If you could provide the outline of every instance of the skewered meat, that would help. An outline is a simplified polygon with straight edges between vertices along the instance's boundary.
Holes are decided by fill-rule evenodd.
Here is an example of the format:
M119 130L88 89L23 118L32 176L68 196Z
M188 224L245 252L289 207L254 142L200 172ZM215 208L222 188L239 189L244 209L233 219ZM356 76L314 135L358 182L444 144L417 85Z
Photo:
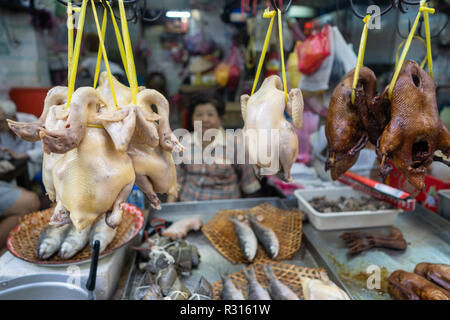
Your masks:
M55 153L64 153L63 157L56 163L53 169L53 177L56 193L56 200L63 213L55 209L54 215L59 216L70 214L70 219L79 231L91 224L97 216L112 209L112 212L107 212L106 221L111 227L115 227L120 223L122 214L121 204L125 201L131 191L134 182L135 176L131 160L125 151L117 150L113 141L107 131L101 128L88 126L88 124L97 126L102 124L97 118L99 111L104 103L95 89L85 87L77 89L73 95L69 115L64 128L59 130L53 130L41 129L40 134L46 149ZM58 217L51 220L60 220Z
M298 152L298 138L291 123L287 121L284 115L285 109L291 117L294 125L298 130L302 127L303 121L303 97L300 89L295 88L290 91L288 95L288 102L285 101L285 95L280 77L274 75L269 77L264 80L260 88L253 96L245 95L241 95L241 110L245 125L243 129L245 140L245 147L251 163L255 163L258 168L267 169L259 172L262 173L276 174L281 169L280 178L285 181L291 181L292 179L290 172L292 166L296 159ZM274 137L271 133L275 133Z
M371 234L364 233L359 231L355 231L343 233L340 237L342 239L346 242L346 244L349 249L349 254L357 254L363 251L368 250L374 247L381 247L400 250L405 250L407 247L407 243L399 229L392 227L390 231L389 235Z
M369 122L368 105L368 101L372 101L376 93L376 78L373 72L369 68L361 67L355 94L355 105L352 105L351 96L354 70L347 73L342 80L334 90L331 98L326 121L325 132L328 143L329 153L325 168L326 170L331 169L331 176L333 180L337 179L355 164L358 158L360 152L367 144L369 137L360 115L361 110L365 111L365 118L367 125ZM374 105L379 106L379 102Z
M401 270L396 270L388 277L388 292L395 298L401 300L450 300L450 292L438 286L419 275Z
M450 265L439 264L425 263L425 262L416 265L414 272L415 273L433 282L446 290L450 291Z
M390 158L401 171L407 180L415 187L420 190L425 187L424 177L428 166L432 163L434 151L440 149L446 156L450 156L450 134L439 117L436 99L436 87L430 76L413 61L408 60L404 62L392 93L391 102L391 117L390 121L384 130L379 143L379 149L381 160L380 170L383 176L389 174L391 167L386 161Z

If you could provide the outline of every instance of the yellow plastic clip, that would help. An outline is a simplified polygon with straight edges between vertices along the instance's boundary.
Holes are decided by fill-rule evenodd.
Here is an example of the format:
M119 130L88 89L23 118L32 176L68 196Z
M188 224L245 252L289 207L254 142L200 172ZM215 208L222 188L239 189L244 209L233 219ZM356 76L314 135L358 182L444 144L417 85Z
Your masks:
M391 100L394 87L401 69L407 53L408 52L419 21L421 13L427 14L431 13L432 14L434 13L434 9L428 8L426 2L422 0L420 4L420 7L413 25L411 29L407 39L398 64L395 70L395 72L390 84L389 87L388 97ZM427 52L428 68L431 77L432 75L432 71L431 48L431 44L429 30L429 23L428 16L425 20L426 28L427 48Z
M279 34L280 50L281 62L282 72L283 84L284 88L285 98L286 104L288 100L287 89L286 78L285 67L284 56L283 43L282 28L281 15L281 11L278 9L277 8L278 14L278 26Z
M101 46L101 50L105 64L110 85L111 89L111 92L116 109L119 109L117 102L111 73L107 55L106 50L104 45L104 41L102 36L100 27L96 10L94 2L94 0L91 0L92 9L99 39L99 46Z
M355 101L355 92L356 86L358 82L360 69L363 64L368 31L368 23L370 20L370 15L366 15L364 19L363 18L364 26L363 31L361 37L356 66L353 79L352 88L351 101L353 105Z
M253 85L251 93L252 96L256 88L264 60L266 54L270 39L273 23L276 11L270 11L266 9L263 15L264 18L271 18L269 26L266 35L262 51L258 65Z
M131 83L129 74L125 51L121 35L111 6L110 5L109 1L106 1L107 6L108 5L110 12L111 17L113 24L116 37L118 46L122 61L123 66L125 70L129 83Z
M423 12L425 25L426 39L427 54L428 68L429 74L432 79L433 77L433 66L432 62L431 45L430 29L429 24L429 14L434 14L435 10L436 9L430 8L428 8L426 2L422 2L419 11Z
M137 95L138 91L136 73L131 44L128 28L124 5L123 0L119 0L119 5L121 21L122 30L122 34L124 41L126 56L127 66L129 74L129 79L131 91L132 93L133 103L137 105Z
M87 1L89 0L83 0L81 8L80 18L78 24L78 31L76 37L74 49L73 66L69 73L70 77L68 83L68 95L66 108L69 108L72 95L73 95L78 63L81 44L82 36L84 25L86 11Z
M100 71L102 54L102 48L99 44L97 59L95 74L94 79L94 86L93 84L94 90L97 86L97 84ZM101 33L104 40L105 38L106 29L107 23L107 10L105 7L104 11L102 24Z

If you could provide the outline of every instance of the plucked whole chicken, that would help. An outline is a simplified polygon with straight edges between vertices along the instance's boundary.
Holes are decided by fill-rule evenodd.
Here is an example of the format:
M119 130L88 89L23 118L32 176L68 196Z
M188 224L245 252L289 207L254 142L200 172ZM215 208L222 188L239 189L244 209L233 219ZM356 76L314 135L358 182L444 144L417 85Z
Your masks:
M92 88L83 87L76 90L73 95L67 121L63 129L57 130L42 129L40 134L45 150L55 153L63 153L62 158L58 160L53 169L53 179L56 192L57 205L51 221L58 221L65 220L68 215L78 231L80 231L88 226L100 215L107 211L106 221L113 229L120 224L122 215L122 205L132 190L135 178L132 162L126 152L117 149L107 130L100 127L102 122L97 119L100 110L107 107L98 92Z
M243 131L245 140L245 147L251 164L256 164L258 174L275 174L279 173L280 178L285 181L292 181L290 172L291 168L297 157L298 151L298 138L292 124L288 122L284 114L285 110L292 119L295 128L300 129L303 123L303 97L300 89L294 88L289 92L287 102L286 101L282 82L279 76L274 75L265 79L257 92L253 96L245 95L241 95L241 109L244 122L244 126Z
M105 128L110 128L117 125L117 120L124 121L132 116L135 120L135 124L127 126L132 134L129 140L122 143L127 146L128 154L132 160L136 176L136 184L146 195L150 201L152 208L161 209L157 193L166 193L177 196L177 182L175 165L171 152L180 152L183 148L169 126L169 104L166 98L155 90L140 87L137 97L137 106L132 104L131 89L114 79L114 89L127 99L121 102L128 105L118 111L114 110L103 113L100 117ZM106 73L102 73L98 90L112 106L113 102ZM156 106L158 114L152 111L152 105ZM120 135L115 140L124 139Z
M391 158L396 167L400 169L407 180L417 189L422 190L425 186L424 180L427 169L433 160L435 150L441 150L446 156L450 156L450 133L439 117L436 99L436 87L434 82L428 74L414 61L406 60L402 67L392 93L391 102L391 119L382 134L379 145L379 151L381 158L380 170L383 175L387 175L390 171L390 166L386 161Z

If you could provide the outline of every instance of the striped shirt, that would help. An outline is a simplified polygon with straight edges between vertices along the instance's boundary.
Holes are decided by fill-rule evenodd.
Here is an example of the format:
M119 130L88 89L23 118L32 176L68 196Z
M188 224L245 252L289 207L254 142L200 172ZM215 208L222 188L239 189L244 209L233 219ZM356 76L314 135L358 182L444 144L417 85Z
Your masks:
M242 194L250 194L259 190L261 186L250 165L240 164L230 160L231 164L227 164L224 160L226 156L225 145L226 139L231 142L233 138L225 139L225 131L221 128L220 133L207 147L210 151L215 163L209 164L202 163L197 165L193 162L183 163L177 166L177 176L179 188L179 201L211 200L224 199L232 199L241 198ZM194 134L192 140L189 144L184 153L189 152L187 159L201 159L204 153L202 147L201 138ZM220 149L221 147L223 151L223 157L217 156L215 151ZM233 156L235 160L237 148L235 146ZM234 146L237 143L233 140Z

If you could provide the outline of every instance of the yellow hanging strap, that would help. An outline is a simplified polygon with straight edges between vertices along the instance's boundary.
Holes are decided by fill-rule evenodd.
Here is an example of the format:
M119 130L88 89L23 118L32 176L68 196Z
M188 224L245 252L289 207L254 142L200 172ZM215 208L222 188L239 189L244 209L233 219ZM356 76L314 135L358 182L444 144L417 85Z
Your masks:
M251 93L252 96L256 88L262 67L265 56L269 44L273 23L276 12L274 11L270 11L266 9L263 15L264 18L271 18L267 33L265 39L262 51L258 65L253 85Z
M430 30L429 23L429 13L434 14L435 10L432 8L428 8L425 2L424 4L419 10L423 11L425 26L426 37L427 47L427 57L429 74L432 79L433 77L433 67L432 63L431 44Z
M114 88L113 84L112 75L110 69L106 51L104 44L104 41L102 36L100 27L96 10L94 2L94 0L91 0L91 4L95 22L96 23L97 31L99 39L99 46L101 46L101 50L104 62L105 62L105 67L107 72L108 78L110 84L111 92L116 109L119 109L117 102Z
M277 8L278 14L278 26L279 34L280 50L281 62L282 72L282 76L284 88L285 98L286 104L288 100L287 91L286 76L285 69L284 54L283 45L282 28L281 15L281 11L278 9Z
M85 18L86 8L87 4L87 0L83 0L81 8L80 18L78 24L78 31L76 37L75 43L73 60L73 64L72 68L69 73L68 90L68 95L66 108L70 107L71 98L73 94L74 90L75 81L77 70L80 50Z
M70 79L70 73L73 66L73 37L74 33L73 28L74 30L72 11L73 13L72 3L68 1L67 9L67 13L68 17L67 18L68 38L68 79Z
M107 4L109 8L111 17L113 24L116 37L118 46L122 61L127 77L128 81L130 81L128 70L128 68L125 51L121 35L111 6L110 5L109 1L106 1Z
M426 1L421 1L419 11L414 22L407 39L398 64L393 77L389 86L389 90L388 95L389 99L391 100L393 90L397 79L401 69L407 53L408 52L420 18L421 13L427 14L429 13L433 14L435 10L427 7ZM427 28L428 20L428 14L425 22L426 24L427 51L428 68L431 77L432 75L431 47L429 29L429 25Z
M364 19L363 18L364 26L363 31L361 37L356 66L353 79L352 88L351 100L352 104L353 105L355 101L355 91L359 78L359 73L360 69L363 64L368 31L368 24L370 20L370 15L366 15Z
M135 67L132 50L130 37L129 35L126 15L123 0L119 0L119 5L121 21L122 30L122 34L124 41L126 57L128 73L129 73L129 82L131 90L134 105L137 104L137 99L136 99L138 91L136 72Z
M95 89L97 86L98 79L100 71L102 54L102 48L99 44L97 59L95 74L94 79L94 83L93 88ZM102 24L101 33L103 39L105 39L106 30L107 22L107 10L105 7L104 11Z
M406 40L403 40L399 45L397 48L396 53L396 60L394 69L396 69L398 64L398 58L399 52L403 45L405 44ZM418 36L414 36L413 39L416 39L421 41L425 48L426 48L427 45L425 41L422 37ZM421 68L423 69L427 60L427 56L425 56L420 65Z

